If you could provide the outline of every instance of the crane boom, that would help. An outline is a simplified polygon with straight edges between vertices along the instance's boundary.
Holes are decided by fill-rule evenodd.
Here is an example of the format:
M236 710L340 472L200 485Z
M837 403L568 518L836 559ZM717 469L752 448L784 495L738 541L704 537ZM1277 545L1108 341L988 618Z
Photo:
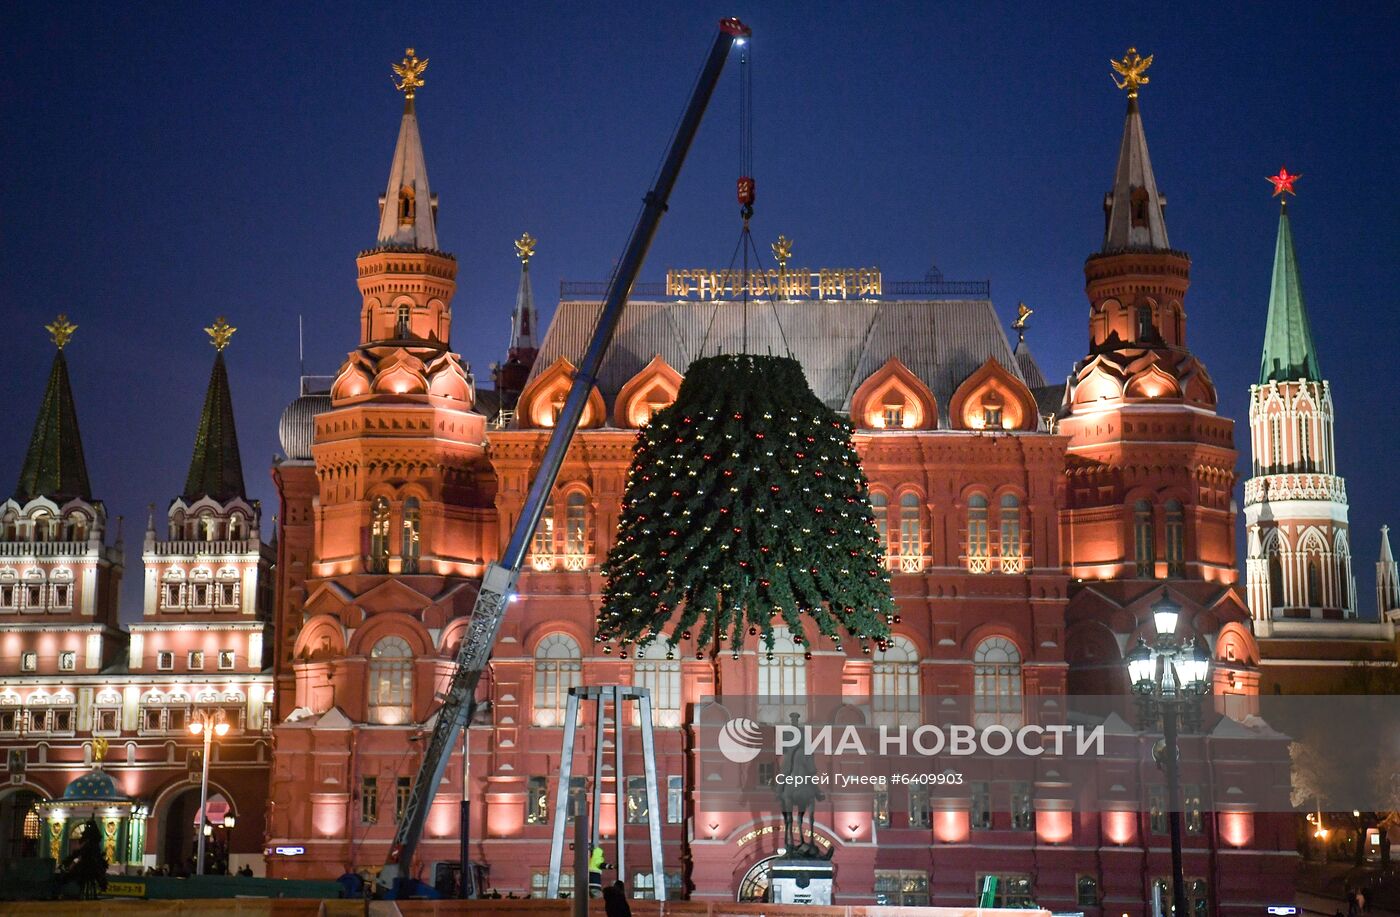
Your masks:
M642 209L609 285L589 346L579 366L512 534L501 559L487 565L464 638L459 644L452 675L385 864L377 880L380 886L393 888L397 881L408 877L423 826L458 735L468 722L478 683L493 648L531 538L550 495L629 294L650 247L676 181L731 48L751 35L750 29L734 17L719 22L719 33L703 66L652 189L644 196Z

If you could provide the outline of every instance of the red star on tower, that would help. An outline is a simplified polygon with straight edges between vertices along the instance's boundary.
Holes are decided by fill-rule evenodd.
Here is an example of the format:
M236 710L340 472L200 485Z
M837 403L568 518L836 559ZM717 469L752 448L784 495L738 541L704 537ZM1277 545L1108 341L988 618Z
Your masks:
M1273 196L1279 196L1285 193L1297 195L1292 185L1301 177L1301 174L1289 174L1285 167L1281 167L1280 172L1276 175L1266 177L1274 186Z

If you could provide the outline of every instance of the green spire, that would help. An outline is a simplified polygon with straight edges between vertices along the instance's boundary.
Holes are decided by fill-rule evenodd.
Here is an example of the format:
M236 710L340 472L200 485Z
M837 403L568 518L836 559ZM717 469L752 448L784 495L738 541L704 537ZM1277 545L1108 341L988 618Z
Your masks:
M227 373L221 348L216 355L200 419L192 458L182 499L190 503L207 495L222 503L234 497L246 499L244 484Z
M1260 385L1273 381L1322 381L1304 302L1286 204L1280 216L1260 377Z
M91 501L91 492L80 435L75 405L61 343L56 354L15 493L17 501L26 502L38 496L47 497L61 504L75 498Z

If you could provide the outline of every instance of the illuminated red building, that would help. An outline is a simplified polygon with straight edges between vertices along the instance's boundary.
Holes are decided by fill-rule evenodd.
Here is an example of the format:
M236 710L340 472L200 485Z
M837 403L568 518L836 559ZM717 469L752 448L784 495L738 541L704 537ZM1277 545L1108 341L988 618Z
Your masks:
M659 817L674 894L723 899L760 896L782 836L779 815L717 812L697 774L691 730L715 677L708 660L605 656L593 639L603 560L613 537L637 428L675 397L684 369L702 353L791 351L819 398L852 418L902 616L891 648L872 657L781 642L772 660L750 651L721 661L725 692L793 697L836 696L884 721L919 720L944 696L972 696L1013 717L1028 699L1125 691L1124 651L1151 629L1150 606L1166 592L1216 660L1214 686L1224 708L1244 715L1258 691L1258 649L1237 579L1234 423L1218 415L1211 377L1187 346L1185 299L1191 261L1170 247L1136 98L1130 99L1101 249L1086 262L1090 349L1064 386L1047 384L1023 339L1012 347L986 295L952 297L935 281L902 293L818 282L811 293L743 314L711 290L636 290L604 363L502 631L469 736L469 759L453 755L418 850L421 877L446 883L459 858L458 811L464 790L472 800L471 854L501 892L540 893L545 885L564 699L571 685L628 682L652 689L663 812L646 813L640 786L602 786L605 826L620 798L632 819ZM417 770L424 734L486 562L497 555L515 521L600 305L566 296L537 343L527 250L508 363L496 368L497 392L482 391L449 346L456 261L441 250L413 98L409 95L381 208L376 244L358 257L360 342L326 385L308 381L281 423L285 457L273 468L279 491L275 744L268 827L269 874L303 878L378 867L386 859L398 809ZM1121 734L1100 786L1064 788L1043 770L1010 768L948 807L895 791L873 806L832 798L817 812L817 834L834 853L838 901L967 904L984 874L1001 876L1002 903L1034 901L1057 910L1137 914L1169 870L1160 774L1141 765L1151 738ZM1189 814L1186 862L1190 898L1225 914L1291 898L1294 845L1292 818L1245 810ZM1207 743L1274 743L1275 766L1247 779L1286 786L1287 758L1274 734L1230 720ZM634 893L650 895L646 846L628 847ZM1247 776L1227 768L1184 776L1225 790Z

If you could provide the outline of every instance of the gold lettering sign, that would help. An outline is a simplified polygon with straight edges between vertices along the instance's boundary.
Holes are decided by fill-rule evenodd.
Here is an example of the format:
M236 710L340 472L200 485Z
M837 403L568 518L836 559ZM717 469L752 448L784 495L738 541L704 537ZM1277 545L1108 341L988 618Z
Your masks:
M819 270L780 268L766 271L752 270L668 269L666 287L668 297L714 301L724 301L742 298L746 289L750 298L772 298L782 300L809 299L857 299L881 295L883 290L882 277L879 268L824 268Z
M782 830L780 825L772 824L766 826L754 829L740 836L736 843L737 846L742 847L761 837ZM814 831L811 835L818 845L827 849L832 848L832 840Z

